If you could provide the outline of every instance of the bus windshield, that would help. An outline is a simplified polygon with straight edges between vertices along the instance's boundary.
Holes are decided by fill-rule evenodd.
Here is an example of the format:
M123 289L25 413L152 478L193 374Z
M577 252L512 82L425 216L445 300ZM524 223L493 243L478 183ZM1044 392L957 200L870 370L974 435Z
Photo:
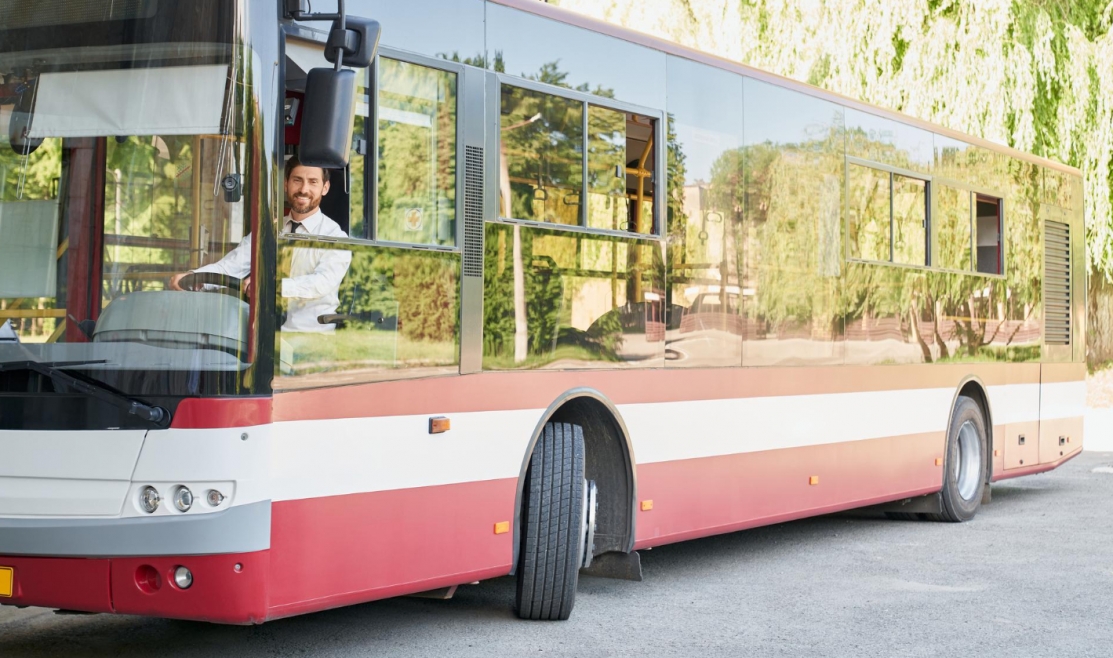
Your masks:
M250 304L237 279L214 277L190 291L170 290L170 277L219 260L247 235L241 179L242 135L237 138L235 84L237 69L232 43L231 3L213 1L120 3L0 0L0 363L33 361L80 369L85 376L132 395L183 395L237 392L251 360ZM11 381L3 381L0 390L13 390Z

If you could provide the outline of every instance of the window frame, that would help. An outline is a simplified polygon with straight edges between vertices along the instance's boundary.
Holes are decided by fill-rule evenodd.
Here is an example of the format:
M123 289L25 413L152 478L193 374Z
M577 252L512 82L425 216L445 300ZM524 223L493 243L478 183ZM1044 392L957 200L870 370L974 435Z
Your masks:
M397 50L386 47L380 47L372 64L367 70L365 82L368 93L369 116L362 117L366 123L367 149L364 166L365 203L364 219L371 237L359 239L359 244L463 253L464 169L463 163L465 122L464 117L465 105L464 64ZM379 96L380 61L383 57L404 63L453 73L456 77L455 192L454 244L450 246L408 242L378 240L379 214L378 210L379 124L378 110Z
M847 238L844 250L845 259L849 262L891 266L922 270L939 269L933 267L935 248L933 212L934 202L935 177L930 174L902 168L870 160L846 155L844 167L844 230ZM889 260L885 261L865 259L851 256L850 250L851 196L850 181L850 165L860 166L889 174ZM894 262L894 175L923 181L925 185L925 263L922 265Z
M1004 193L981 186L964 182L960 180L942 177L934 177L939 186L948 187L966 192L969 196L970 206L969 222L971 230L970 259L973 270L959 270L951 268L945 268L933 265L931 269L944 272L971 275L1002 280L1006 278L1007 265L1006 234L1006 199ZM977 235L976 216L977 218L976 195L994 198L998 201L1000 253L1000 272L995 274L977 271L976 249ZM937 235L934 229L934 223L931 223L933 229L931 235L932 253L935 253ZM937 186L932 186L930 203L934 206L934 197Z
M342 244L463 253L464 176L463 157L465 141L465 71L468 67L464 64L380 46L372 63L356 80L367 89L368 116L355 116L365 121L366 151L364 166L364 187L365 191L363 219L371 237L338 237L289 234L277 229L275 238L299 241L316 241ZM456 75L456 132L455 213L454 244L450 246L377 240L378 220L378 119L377 112L379 95L378 84L381 57L438 70L450 72ZM294 39L324 47L326 34L297 25L285 27L281 41L283 55L285 55L287 40ZM285 142L279 129L279 137L283 146L279 153L285 153ZM348 184L347 179L333 184ZM285 65L281 67L284 81ZM350 177L350 163L347 172Z
M664 111L535 81L503 73L489 72L487 81L489 110L486 151L492 155L488 159L493 167L486 170L495 172L495 181L499 181L501 136L501 115L498 111L503 85L558 97L583 104L582 170L580 223L575 225L505 217L498 211L498 199L493 201L494 212L488 213L486 221L507 224L514 224L606 236L660 241L664 239L667 151L663 137L667 119ZM587 226L587 197L589 193L588 146L589 113L586 109L591 105L625 113L636 114L654 119L653 231L646 233L594 228Z

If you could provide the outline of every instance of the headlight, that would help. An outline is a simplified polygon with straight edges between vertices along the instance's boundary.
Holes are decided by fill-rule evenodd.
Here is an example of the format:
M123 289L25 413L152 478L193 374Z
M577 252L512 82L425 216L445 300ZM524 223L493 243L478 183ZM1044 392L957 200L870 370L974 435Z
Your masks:
M179 566L175 570L173 575L176 586L183 590L188 589L193 584L193 577L191 571L187 568L183 566Z
M225 499L225 497L219 490L212 489L207 492L207 501L210 506L215 507L219 507Z
M153 486L145 486L140 492L140 496L139 500L141 508L148 513L154 513L157 509L161 500L159 493Z
M174 497L175 506L182 512L188 512L193 503L193 495L189 488L185 486L179 486L176 491Z

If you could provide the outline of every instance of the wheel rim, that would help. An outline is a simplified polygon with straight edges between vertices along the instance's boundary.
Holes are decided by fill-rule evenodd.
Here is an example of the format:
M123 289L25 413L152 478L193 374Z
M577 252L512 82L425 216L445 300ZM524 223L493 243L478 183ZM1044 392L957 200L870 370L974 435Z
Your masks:
M969 501L973 499L976 494L981 476L981 460L982 443L976 427L973 422L968 420L959 428L957 458L954 463L954 475L959 494L963 499Z
M595 528L596 530L597 498L597 489L594 481L589 481L585 479L584 484L583 506L580 539L581 537L580 554L581 558L580 563L580 568L586 568L590 566L593 558Z

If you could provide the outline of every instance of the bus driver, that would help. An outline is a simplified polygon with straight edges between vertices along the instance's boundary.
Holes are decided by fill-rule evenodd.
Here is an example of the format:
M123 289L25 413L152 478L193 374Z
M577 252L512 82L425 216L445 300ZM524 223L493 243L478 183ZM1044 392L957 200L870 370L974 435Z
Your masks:
M339 288L351 261L351 252L310 248L293 248L289 276L281 280L280 294L288 301L288 312L281 330L287 332L329 332L335 329L333 324L319 324L317 316L335 313L339 303ZM285 191L290 213L285 217L282 230L287 233L301 233L333 237L348 237L338 224L323 214L319 208L322 197L329 192L329 172L323 168L303 166L294 155L287 161L285 169ZM234 249L217 262L197 268L191 272L215 272L241 279L244 293L250 295L251 234L247 234ZM172 290L183 290L179 283L190 271L173 275L168 284Z

